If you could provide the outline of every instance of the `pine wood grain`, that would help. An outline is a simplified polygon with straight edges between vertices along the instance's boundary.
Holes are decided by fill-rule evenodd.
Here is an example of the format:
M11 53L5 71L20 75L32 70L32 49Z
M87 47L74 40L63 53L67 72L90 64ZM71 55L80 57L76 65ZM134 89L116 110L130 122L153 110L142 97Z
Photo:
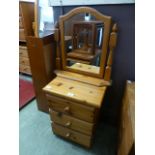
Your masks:
M85 121L83 121L79 119L77 119L68 115L55 111L50 109L50 112L49 113L52 121L57 123L63 126L76 131L83 133L90 136L90 134L91 136L93 131L94 125L93 123L89 123Z
M135 86L134 82L131 82L127 81L126 86L125 92L122 103L123 103L121 114L121 121L119 135L119 140L118 155L128 155L132 149L133 153L134 152L135 138Z
M29 59L25 57L20 57L19 63L24 65L28 65L29 67L30 64Z
M67 114L76 118L78 118L85 121L92 123L94 122L97 114L95 108L86 106L87 105L77 103L66 99L50 95L46 94L46 95L48 102L49 107L54 110L59 112Z
M77 81L88 84L100 87L106 86L110 86L112 84L108 81L106 81L102 79L96 78L89 76L79 74L65 71L56 70L55 72L58 77L68 78L66 79L68 79Z
M31 74L31 70L30 66L25 65L21 64L19 66L19 72L25 73L31 75L32 73Z
M61 46L62 64L62 66L63 70L67 70L72 72L76 72L85 75L87 75L95 77L103 78L104 75L105 65L107 54L108 44L110 32L111 22L111 16L107 16L102 14L96 10L92 8L88 7L78 7L70 11L66 14L62 16L60 16L59 21L60 28ZM80 70L75 70L71 68L67 67L66 57L67 55L65 49L65 42L64 35L65 37L64 28L64 23L69 19L74 16L78 14L85 13L89 13L97 19L95 20L98 20L104 23L104 35L103 33L104 38L102 42L102 49L100 62L100 70L99 74L92 73Z
M73 80L68 79L59 77L57 77L42 89L44 90L44 91L51 94L56 95L60 97L64 97L67 99L75 101L86 105L98 108L100 108L102 104L102 100L104 96L106 89L106 87L105 86L101 87L98 87L93 85L87 84Z
M76 70L81 70L87 72L95 73L98 74L100 70L100 67L95 66L86 64L78 63L76 63L71 66L69 67Z
M20 57L24 57L28 58L28 54L27 47L25 46L19 46L19 55Z
M107 63L105 71L104 79L108 81L110 80L111 76L112 65L113 59L113 53L115 46L116 48L117 38L117 28L118 30L116 22L113 26L111 34L110 33L109 48L110 50Z
M80 144L86 147L90 147L91 145L91 136L89 136L82 134L78 132L76 132L72 130L61 126L55 123L52 123L52 128L54 133L59 135L65 138Z

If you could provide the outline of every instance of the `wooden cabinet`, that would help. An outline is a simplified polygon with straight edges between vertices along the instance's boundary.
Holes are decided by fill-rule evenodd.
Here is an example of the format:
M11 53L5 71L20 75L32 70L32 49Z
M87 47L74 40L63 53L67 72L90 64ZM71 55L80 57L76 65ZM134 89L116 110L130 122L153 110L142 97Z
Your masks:
M42 90L43 87L49 82L53 79L54 75L53 71L55 68L55 47L54 36L52 33L43 35L37 37L33 34L36 29L34 19L35 15L36 17L35 11L34 13L35 7L34 2L32 2L20 1L20 7L22 11L22 16L24 28L24 30L26 37L26 44L27 48L26 51L28 52L22 51L20 49L20 57L21 57L20 61L22 64L20 65L21 67L30 65L32 67L24 69L28 71L31 70L33 83L36 96L37 104L38 109L44 112L48 112L48 107L46 98ZM27 58L29 58L29 62L28 60Z
M124 93L123 102L121 117L121 120L119 136L118 154L119 155L129 155L134 154L134 150L135 138L135 86L134 82L127 81L126 86L125 95Z
M35 91L38 109L44 112L48 112L48 106L46 97L42 90L43 87L47 84L54 78L55 60L55 51L54 36L52 33L51 35L45 36L41 38L36 37L32 36L28 36L27 39L27 43L28 51L30 62L32 74L33 83Z
M29 75L33 74L31 73L31 69L30 65L28 53L26 41L26 34L25 36L26 32L24 26L23 9L22 11L21 3L25 3L29 5L32 3L29 4L29 2L19 2L19 71L20 73L24 73ZM29 11L28 9L27 11Z
M20 42L26 42L26 36L25 38L24 28L20 28L19 31L19 38Z
M97 86L98 84L94 85L80 81L84 78L85 78L82 74L81 76L81 80L77 80L71 79L71 75L75 74L74 77L77 77L76 73L69 73L68 71L68 78L66 77L67 78L62 77L64 72L62 70L62 76L60 71L56 78L43 88L45 92L48 101L49 111L52 123L52 128L54 133L74 142L78 143L86 147L90 147L92 143L93 135L97 122L97 120L102 103L102 100L104 96L106 90L106 86ZM92 80L96 81L100 83L101 79L99 80L95 78L92 78Z
M20 45L19 48L19 72L24 73L31 75L31 71L29 59L27 48L27 46L25 45Z
M24 29L23 19L22 16L22 12L20 4L20 1L19 4L19 41L22 42L26 42L25 34Z

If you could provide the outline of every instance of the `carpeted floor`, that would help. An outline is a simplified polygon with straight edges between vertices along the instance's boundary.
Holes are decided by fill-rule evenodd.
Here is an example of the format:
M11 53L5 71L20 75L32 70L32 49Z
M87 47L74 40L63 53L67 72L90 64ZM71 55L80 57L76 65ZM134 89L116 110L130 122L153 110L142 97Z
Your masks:
M33 101L21 110L19 114L20 119L19 130L20 134L19 145L19 154L22 155L117 155L115 154L116 148L116 136L117 138L116 130L113 126L107 125L103 123L100 123L97 129L96 133L93 147L90 149L86 149L83 147L74 143L65 140L53 134L51 130L50 121L49 115L40 111L38 111L36 104L36 100L33 100Z
M26 105L33 99L34 99L35 95L33 84L32 82L21 78L19 78L19 106L20 110L22 108Z

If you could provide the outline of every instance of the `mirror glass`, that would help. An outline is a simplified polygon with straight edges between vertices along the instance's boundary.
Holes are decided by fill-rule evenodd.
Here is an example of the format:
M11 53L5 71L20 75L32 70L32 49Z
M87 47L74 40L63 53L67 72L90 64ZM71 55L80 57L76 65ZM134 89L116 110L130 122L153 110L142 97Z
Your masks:
M36 36L42 37L50 34L54 32L54 22L53 7L50 7L49 5L49 1L47 0L38 0L38 6L37 10L38 22L37 21L38 27L37 25L38 29L38 35Z
M92 73L99 74L100 70L100 60L102 51L102 47L104 30L104 25L103 21L98 20L97 18L89 13L85 12L87 13L79 13L64 21L64 41L66 64L67 68L76 69L74 70L79 70Z

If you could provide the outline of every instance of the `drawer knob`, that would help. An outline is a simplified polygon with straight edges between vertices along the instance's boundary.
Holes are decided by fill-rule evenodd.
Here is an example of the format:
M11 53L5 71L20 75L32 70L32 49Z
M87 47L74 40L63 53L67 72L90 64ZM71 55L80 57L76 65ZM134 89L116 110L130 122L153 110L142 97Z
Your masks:
M70 107L68 106L64 108L64 111L68 113L69 111L70 113Z
M67 127L71 126L71 122L68 122L64 125Z
M67 133L66 136L68 139L71 135L71 133Z

